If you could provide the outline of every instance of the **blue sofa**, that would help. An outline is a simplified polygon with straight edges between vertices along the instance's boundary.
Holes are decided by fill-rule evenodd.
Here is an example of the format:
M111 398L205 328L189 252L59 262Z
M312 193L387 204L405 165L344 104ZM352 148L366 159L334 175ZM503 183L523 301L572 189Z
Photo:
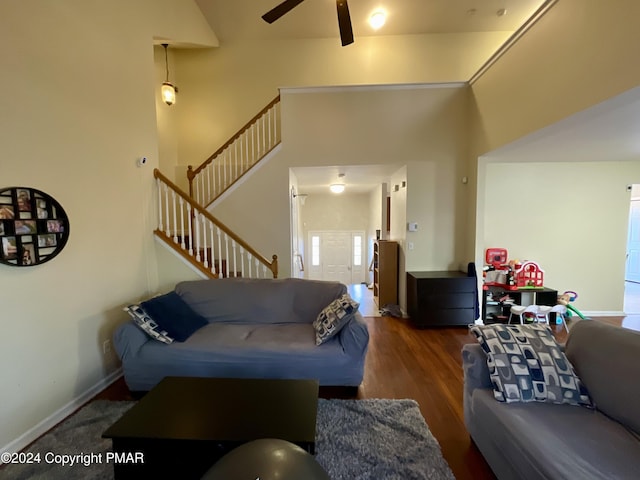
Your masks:
M357 386L362 382L369 335L361 314L357 312L336 335L320 345L316 345L313 323L322 309L347 292L346 286L340 283L294 279L256 279L229 278L181 282L176 285L175 292L194 311L206 319L207 323L184 341L165 344L153 339L130 321L119 326L114 333L114 347L121 360L126 383L131 391L148 391L166 376L182 376L293 379L317 379L320 385L335 386Z
M462 352L464 375L464 420L470 435L499 480L553 480L595 479L603 480L640 478L640 410L638 404L640 397L640 333L592 320L581 320L573 323L564 350L568 359L589 392L596 408L587 408L573 405L531 402L527 403L504 403L495 400L485 351L477 344L464 345Z

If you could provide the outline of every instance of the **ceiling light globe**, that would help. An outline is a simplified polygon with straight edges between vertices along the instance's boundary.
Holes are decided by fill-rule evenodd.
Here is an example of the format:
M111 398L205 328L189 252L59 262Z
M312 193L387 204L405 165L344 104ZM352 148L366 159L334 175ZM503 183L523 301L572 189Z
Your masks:
M342 193L345 189L345 185L343 184L333 184L331 185L330 186L330 191L337 194L340 193Z
M386 18L386 14L382 11L378 11L373 13L370 17L369 22L371 26L374 30L378 30L380 28L385 24Z

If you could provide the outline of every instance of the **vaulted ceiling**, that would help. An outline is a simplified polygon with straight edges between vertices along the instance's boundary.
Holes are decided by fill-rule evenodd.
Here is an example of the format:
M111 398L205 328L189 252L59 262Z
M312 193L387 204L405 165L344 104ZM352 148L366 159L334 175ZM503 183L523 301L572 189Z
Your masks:
M514 32L549 1L541 0L348 0L355 39L376 36L389 36L443 34L464 34L482 32ZM636 89L615 100L592 108L490 154L490 158L496 161L592 161L637 159L640 154L640 146L635 128L640 118L640 91ZM340 42L334 0L306 0L274 23L269 25L260 17L283 0L195 0L220 40L221 48L230 43L253 42L276 40L289 41L334 38L339 48ZM310 168L299 172L301 187L305 185L312 189L321 183L328 183L337 176L338 170ZM365 190L367 182L376 183L390 172L376 167L368 170L363 167L347 173L351 179L358 178L357 192ZM387 13L387 23L376 32L366 22L372 12L381 9Z
M402 35L506 31L515 31L543 4L545 0L349 0L349 9L355 38L367 36ZM283 0L196 0L207 20L222 43L250 39L280 39L339 38L335 0L306 0L270 26L260 17ZM386 24L376 32L368 24L368 17L377 10L384 10L387 14Z

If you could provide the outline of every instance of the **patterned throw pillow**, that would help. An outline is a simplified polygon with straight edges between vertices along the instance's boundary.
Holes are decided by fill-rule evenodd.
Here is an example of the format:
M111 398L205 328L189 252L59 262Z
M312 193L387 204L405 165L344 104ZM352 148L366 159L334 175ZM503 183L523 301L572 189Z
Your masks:
M339 298L333 301L321 311L317 318L312 324L316 332L316 345L320 345L337 334L356 313L359 307L359 303L353 300L348 294L344 294Z
M166 344L170 344L174 341L164 330L160 330L156 322L138 305L130 305L123 308L132 318L137 326L152 338Z
M494 397L500 402L530 402L535 401L562 404L593 406L592 402L587 391L561 348L555 340L550 329L544 325L510 325L495 324L486 326L470 326L470 332L475 336L487 355L487 363L494 389Z

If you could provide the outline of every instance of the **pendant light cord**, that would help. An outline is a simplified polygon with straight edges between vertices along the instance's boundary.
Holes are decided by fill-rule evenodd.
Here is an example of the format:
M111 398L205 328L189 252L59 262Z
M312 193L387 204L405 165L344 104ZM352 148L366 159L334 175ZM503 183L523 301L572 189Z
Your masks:
M168 58L168 44L162 44L163 48L164 46L165 54L165 58L166 76L166 82L169 82L169 77Z

